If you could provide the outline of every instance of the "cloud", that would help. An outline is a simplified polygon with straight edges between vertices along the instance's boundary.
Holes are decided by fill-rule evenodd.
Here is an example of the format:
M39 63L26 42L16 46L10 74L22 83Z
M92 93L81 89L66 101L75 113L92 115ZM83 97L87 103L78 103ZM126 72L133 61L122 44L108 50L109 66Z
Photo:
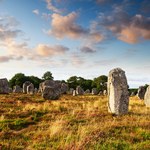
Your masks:
M52 0L46 0L47 5L47 9L53 11L55 13L62 13L60 12L62 11L57 8L52 4Z
M45 57L51 57L57 55L62 55L66 53L66 52L70 49L64 46L60 45L50 46L52 45L39 44L36 48L36 50L38 54L39 55Z
M96 51L89 47L85 46L83 47L81 47L80 51L84 53L92 53L96 52Z
M26 56L26 57L31 54L31 49L29 48L27 43L26 42L16 43L15 41L11 41L6 45L5 46L8 50L10 54L20 56Z
M42 14L42 18L46 19L44 20L49 20L51 18L51 14L43 13Z
M40 10L36 9L32 11L34 14L39 15L39 11Z
M79 25L78 26L75 22L77 17L77 13L73 12L71 13L66 16L62 16L58 14L54 13L52 16L52 22L51 24L52 28L53 29L49 30L49 34L51 34L57 37L58 38L62 38L66 36L69 37L74 38L78 38L84 34L86 34L88 31L83 28Z
M150 38L150 17L144 17L143 15L139 14L137 14L133 16L131 16L127 13L121 10L116 10L111 14L113 15L107 16L101 16L100 26L101 25L102 25L107 29L111 31L118 39L131 44L137 43L141 40L144 39L149 40Z
M8 56L0 56L0 63L9 62L7 61L14 60L20 60L24 58L20 56L21 57L12 56L14 55L10 55Z
M85 62L84 58L80 55L76 54L78 53L73 53L70 58L72 59L70 60L72 65L76 67L79 67L80 66L81 68L81 64L82 66Z
M0 16L0 43L11 40L15 38L20 34L22 34L22 31L17 29L16 28L16 27L19 23L16 21L14 17L6 16Z
M10 16L0 16L0 48L3 48L7 50L10 55L10 57L4 57L1 59L7 61L5 60L17 59L11 56L15 55L18 58L24 57L24 56L28 57L32 53L28 46L28 43L21 41L22 42L17 42L16 38L17 40L18 36L20 40L22 35L23 35L23 31L18 29L17 30L17 25L18 27L19 23L14 17Z
M76 23L76 18L77 20L78 14L76 12L72 12L65 16L63 16L59 14L54 13L52 16L51 28L48 32L49 35L52 35L56 37L57 38L61 39L66 37L74 39L83 39L81 40L86 42L84 43L97 43L103 40L104 38L102 34L99 31L91 29L85 28L84 28Z

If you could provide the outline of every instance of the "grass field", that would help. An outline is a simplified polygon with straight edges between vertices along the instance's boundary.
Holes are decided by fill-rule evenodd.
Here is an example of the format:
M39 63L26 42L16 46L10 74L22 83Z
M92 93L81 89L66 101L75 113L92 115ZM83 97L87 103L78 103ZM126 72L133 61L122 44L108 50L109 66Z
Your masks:
M146 108L143 101L139 100L135 97L130 98L129 114L124 116L115 116L108 113L107 108L107 97L101 96L94 96L90 95L84 96L78 96L74 97L69 95L65 95L60 98L60 100L54 101L44 101L39 94L34 96L22 94L10 94L8 95L0 95L0 150L69 150L150 150L150 108Z

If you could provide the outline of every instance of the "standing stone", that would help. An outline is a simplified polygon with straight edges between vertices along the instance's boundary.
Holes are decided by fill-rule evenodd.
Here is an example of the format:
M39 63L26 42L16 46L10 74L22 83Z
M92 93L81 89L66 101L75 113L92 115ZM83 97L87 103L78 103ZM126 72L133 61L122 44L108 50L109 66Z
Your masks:
M73 94L74 89L72 88L70 88L68 92L68 94L74 95Z
M45 86L43 89L42 96L45 100L55 100L59 99L60 95L61 94L59 90L58 90L53 87L49 86Z
M8 94L9 92L9 87L8 80L5 78L1 79L0 80L0 94Z
M23 85L23 93L27 94L27 86L28 86L32 83L30 81L26 81Z
M108 104L108 108L109 112L114 113L112 114L120 115L127 114L128 112L129 99L128 86L126 77L125 73L122 69L118 68L114 69L109 72L108 81L107 89L108 93L108 100L109 98Z
M83 93L88 94L90 94L90 90L88 89Z
M59 81L50 80L46 80L40 84L40 88L42 92L42 97L46 100L54 100L59 99L59 98L61 94L61 82Z
M147 107L150 107L150 84L147 88L144 98L144 103L145 103Z
M135 96L135 92L133 92L129 95L132 97Z
M36 87L34 90L35 95L37 92L38 94L38 89Z
M43 87L42 89L43 85L43 83L42 81L39 85L38 93L42 93L43 91Z
M93 88L92 91L92 95L97 95L98 93L97 89L95 88Z
M27 94L34 94L34 86L31 82L31 84L27 86Z
M73 90L73 96L74 96L78 95L76 94L76 90Z
M14 85L13 93L22 93L23 90L22 89L20 86L16 85L15 87Z
M9 88L9 93L12 93L13 92L12 88Z
M104 90L103 93L104 96L108 95L107 94L107 90Z
M55 90L57 88L61 93L61 82L59 81L49 80L45 80L45 81L39 84L39 91L42 93L45 87L46 86L55 87Z
M146 91L144 87L145 86L140 86L138 90L138 91L137 95L139 99L143 100L144 98L145 93Z
M98 95L103 95L103 92L101 91L100 90Z
M68 90L68 85L64 83L62 83L61 86L61 92L62 94L66 94Z
M76 94L79 95L83 95L84 94L84 90L79 86L77 86L76 89Z

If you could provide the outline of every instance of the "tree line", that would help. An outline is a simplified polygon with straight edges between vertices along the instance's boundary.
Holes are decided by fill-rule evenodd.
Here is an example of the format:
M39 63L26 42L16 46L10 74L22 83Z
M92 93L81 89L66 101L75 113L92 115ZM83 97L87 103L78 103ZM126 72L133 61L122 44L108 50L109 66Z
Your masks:
M66 81L64 80L60 81L69 85L67 86L74 89L78 86L80 86L85 90L89 89L91 92L92 88L97 88L97 90L102 91L107 90L107 81L108 77L105 75L101 75L93 79L86 79L82 77L74 76L69 77ZM43 74L42 78L37 77L32 75L33 76L26 76L26 75L22 73L18 73L13 76L9 81L9 86L13 88L16 85L20 85L18 86L22 87L24 82L27 81L31 81L29 82L33 83L36 88L39 88L39 84L44 81L47 80L53 80L54 78L51 72L49 71L48 71ZM136 94L138 90L137 88L131 89L133 88L129 88L129 93L130 95L133 91ZM145 89L146 89L148 85L146 84L144 85Z
M68 84L68 87L71 88L75 89L77 86L81 86L84 90L88 90L86 89L92 90L92 88L97 88L100 92L100 90L102 91L107 89L107 76L105 75L100 75L100 76L93 79L94 80L88 79L84 79L83 77L73 76L72 76L65 81L66 80L62 80L62 82ZM26 75L22 73L18 73L13 76L9 81L9 86L13 88L16 85L20 85L18 86L22 87L24 82L27 81L29 81L34 84L35 87L38 88L40 83L44 81L45 80L53 80L54 78L51 72L49 71L48 71L43 74L42 78L41 78L34 76L26 76Z

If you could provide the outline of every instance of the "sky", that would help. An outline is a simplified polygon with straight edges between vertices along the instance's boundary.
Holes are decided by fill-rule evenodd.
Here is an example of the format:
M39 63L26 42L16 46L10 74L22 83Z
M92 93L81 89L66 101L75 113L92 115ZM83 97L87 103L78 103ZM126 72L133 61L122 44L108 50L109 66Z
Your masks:
M131 88L136 88L141 85L150 84L150 0L0 0L0 78L6 78L10 79L17 73L23 73L26 75L32 75L40 77L47 71L51 71L55 80L65 80L74 75L83 77L87 79L92 79L101 75L107 75L111 69L119 67L123 69L126 73L128 83Z

